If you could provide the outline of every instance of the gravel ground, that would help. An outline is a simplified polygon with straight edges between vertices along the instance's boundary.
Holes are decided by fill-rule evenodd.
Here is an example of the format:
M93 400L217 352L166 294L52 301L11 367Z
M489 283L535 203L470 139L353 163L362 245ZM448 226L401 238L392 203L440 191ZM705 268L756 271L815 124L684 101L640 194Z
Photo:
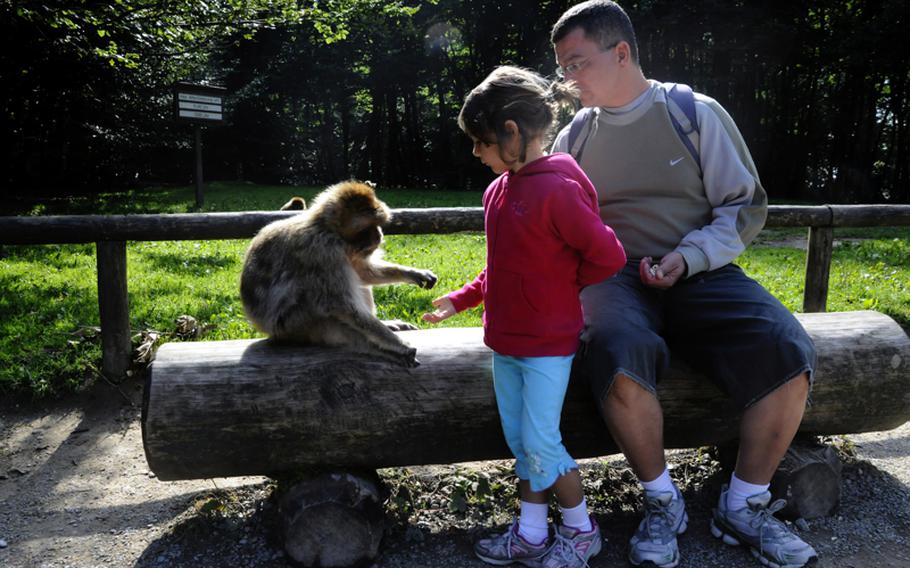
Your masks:
M120 389L102 386L89 395L44 409L0 403L0 568L127 566L142 567L289 567L275 536L276 514L271 496L275 485L264 478L242 478L160 483L147 469L141 441L138 386L123 385ZM393 520L374 568L444 568L485 566L473 557L471 543L482 534L505 525L512 511L501 502L511 489L499 483L509 468L506 462L479 463L385 471ZM910 567L910 427L910 422L893 431L849 436L857 453L845 463L842 503L834 517L810 522L799 534L817 548L824 568ZM759 565L744 549L727 547L711 537L707 525L723 476L707 452L683 451L672 453L673 476L682 483L690 517L690 529L680 540L683 567L754 567ZM607 539L602 553L590 563L591 568L626 566L627 541L638 520L638 489L621 458L583 461L590 502ZM477 499L476 483L481 480L489 490L484 499ZM459 488L466 488L463 501L458 494Z

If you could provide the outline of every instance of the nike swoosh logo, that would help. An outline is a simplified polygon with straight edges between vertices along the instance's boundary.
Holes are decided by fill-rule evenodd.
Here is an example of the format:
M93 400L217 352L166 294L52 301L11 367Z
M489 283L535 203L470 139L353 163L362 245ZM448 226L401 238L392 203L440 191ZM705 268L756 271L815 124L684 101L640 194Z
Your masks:
M685 157L681 157L676 159L670 160L670 162L669 163L671 167L676 165L681 162L684 158Z

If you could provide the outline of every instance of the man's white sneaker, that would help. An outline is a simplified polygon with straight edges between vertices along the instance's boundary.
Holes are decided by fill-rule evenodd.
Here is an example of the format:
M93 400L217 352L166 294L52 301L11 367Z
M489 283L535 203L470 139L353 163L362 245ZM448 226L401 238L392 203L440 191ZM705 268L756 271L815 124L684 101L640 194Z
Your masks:
M714 511L711 526L712 534L730 545L746 544L754 556L766 566L773 568L799 568L817 563L818 558L815 550L791 531L784 523L772 515L785 506L785 500L778 500L770 504L771 494L766 491L747 498L747 506L737 511L727 510L726 499L728 489L725 484L722 489L718 506Z
M662 568L672 568L678 565L680 560L677 541L677 535L686 531L688 519L682 495L675 490L670 492L645 491L644 502L644 516L630 542L629 561L636 566L652 566Z

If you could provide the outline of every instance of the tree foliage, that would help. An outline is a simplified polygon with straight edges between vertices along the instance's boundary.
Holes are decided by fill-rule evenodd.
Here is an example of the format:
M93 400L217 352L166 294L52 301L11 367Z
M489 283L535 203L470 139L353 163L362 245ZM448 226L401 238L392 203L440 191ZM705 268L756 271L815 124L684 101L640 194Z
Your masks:
M470 156L470 146L454 124L463 96L497 64L513 62L549 74L555 68L548 29L572 1L383 0L215 0L192 2L118 0L104 4L79 1L0 2L0 11L3 50L0 60L0 124L14 146L3 184L19 189L99 190L145 182L188 182L192 174L191 129L173 122L171 85L179 79L227 86L228 125L205 130L206 178L246 179L260 182L327 183L353 175L389 186L482 188L491 175ZM837 202L910 201L910 99L906 33L910 4L899 0L866 0L756 3L739 0L696 0L682 4L665 0L642 0L625 4L638 30L642 66L649 78L685 82L718 100L731 112L746 137L771 197Z
M97 190L132 183L139 178L166 178L175 173L169 164L181 146L179 132L170 123L170 86L178 79L215 80L224 72L211 66L212 56L228 49L241 38L251 42L258 30L273 28L301 18L295 4L287 0L210 0L206 2L176 2L165 0L117 0L108 4L83 0L37 1L4 1L0 3L1 54L0 59L0 102L3 106L0 119L4 133L14 141L11 167L4 172L7 183L15 187L55 186L67 189L86 187Z

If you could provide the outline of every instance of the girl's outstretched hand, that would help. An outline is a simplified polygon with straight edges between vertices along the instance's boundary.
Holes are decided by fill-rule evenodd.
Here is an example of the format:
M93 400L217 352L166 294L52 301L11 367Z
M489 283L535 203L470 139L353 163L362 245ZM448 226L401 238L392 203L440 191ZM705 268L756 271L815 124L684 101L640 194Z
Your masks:
M432 303L437 309L430 313L425 313L422 317L423 320L431 323L438 323L456 314L457 312L451 300L446 295L433 300Z

